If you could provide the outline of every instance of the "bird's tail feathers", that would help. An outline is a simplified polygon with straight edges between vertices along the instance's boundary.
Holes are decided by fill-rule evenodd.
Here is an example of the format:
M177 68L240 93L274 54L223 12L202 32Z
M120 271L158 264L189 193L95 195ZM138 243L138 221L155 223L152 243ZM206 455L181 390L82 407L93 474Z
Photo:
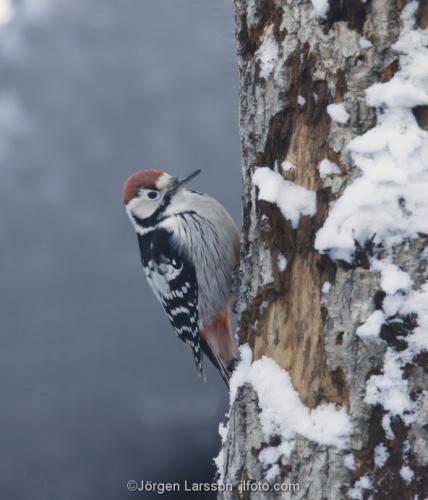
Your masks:
M193 356L194 356L196 368L199 377L205 382L206 382L206 378L202 363L203 357L202 351L201 348L203 346L197 345L192 345Z
M237 355L237 350L235 341L231 330L230 313L230 307L228 304L213 320L205 323L201 329L201 345L202 349L219 371L228 388L229 386L229 380L234 368Z

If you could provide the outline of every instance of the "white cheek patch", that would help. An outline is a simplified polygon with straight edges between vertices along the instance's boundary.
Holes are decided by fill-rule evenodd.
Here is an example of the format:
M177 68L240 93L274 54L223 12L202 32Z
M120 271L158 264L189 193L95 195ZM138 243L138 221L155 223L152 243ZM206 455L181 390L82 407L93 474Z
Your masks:
M133 199L127 204L126 209L131 219L133 215L141 219L144 219L151 216L154 213L158 206L158 200L153 201L142 197L138 197Z
M160 190L164 190L170 183L172 178L169 174L165 173L161 174L155 184L158 189Z

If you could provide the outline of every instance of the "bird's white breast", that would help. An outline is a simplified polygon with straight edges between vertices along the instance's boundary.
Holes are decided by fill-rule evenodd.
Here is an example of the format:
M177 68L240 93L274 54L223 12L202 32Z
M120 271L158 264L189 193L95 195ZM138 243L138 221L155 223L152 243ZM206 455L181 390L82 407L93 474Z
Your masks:
M184 190L179 192L164 215L168 216L160 224L171 232L179 250L185 254L194 265L196 273L198 288L198 309L200 320L210 320L230 301L232 294L232 272L238 263L239 249L239 235L233 220L221 204L211 197L197 193Z

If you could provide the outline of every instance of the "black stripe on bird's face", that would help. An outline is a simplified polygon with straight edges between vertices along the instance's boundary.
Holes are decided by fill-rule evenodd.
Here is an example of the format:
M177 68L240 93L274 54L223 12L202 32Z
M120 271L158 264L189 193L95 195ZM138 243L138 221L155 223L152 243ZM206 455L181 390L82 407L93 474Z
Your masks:
M137 225L144 229L155 226L157 224L163 219L163 215L168 206L170 205L173 193L167 192L164 196L161 203L157 208L149 217L143 218L138 217L135 213L131 212L131 215Z

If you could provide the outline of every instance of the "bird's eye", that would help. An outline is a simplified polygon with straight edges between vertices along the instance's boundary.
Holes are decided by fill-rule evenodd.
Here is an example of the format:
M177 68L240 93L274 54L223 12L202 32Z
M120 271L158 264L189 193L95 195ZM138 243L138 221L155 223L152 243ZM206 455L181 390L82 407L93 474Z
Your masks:
M157 199L159 195L160 194L156 191L149 191L147 194L148 198L152 200Z

